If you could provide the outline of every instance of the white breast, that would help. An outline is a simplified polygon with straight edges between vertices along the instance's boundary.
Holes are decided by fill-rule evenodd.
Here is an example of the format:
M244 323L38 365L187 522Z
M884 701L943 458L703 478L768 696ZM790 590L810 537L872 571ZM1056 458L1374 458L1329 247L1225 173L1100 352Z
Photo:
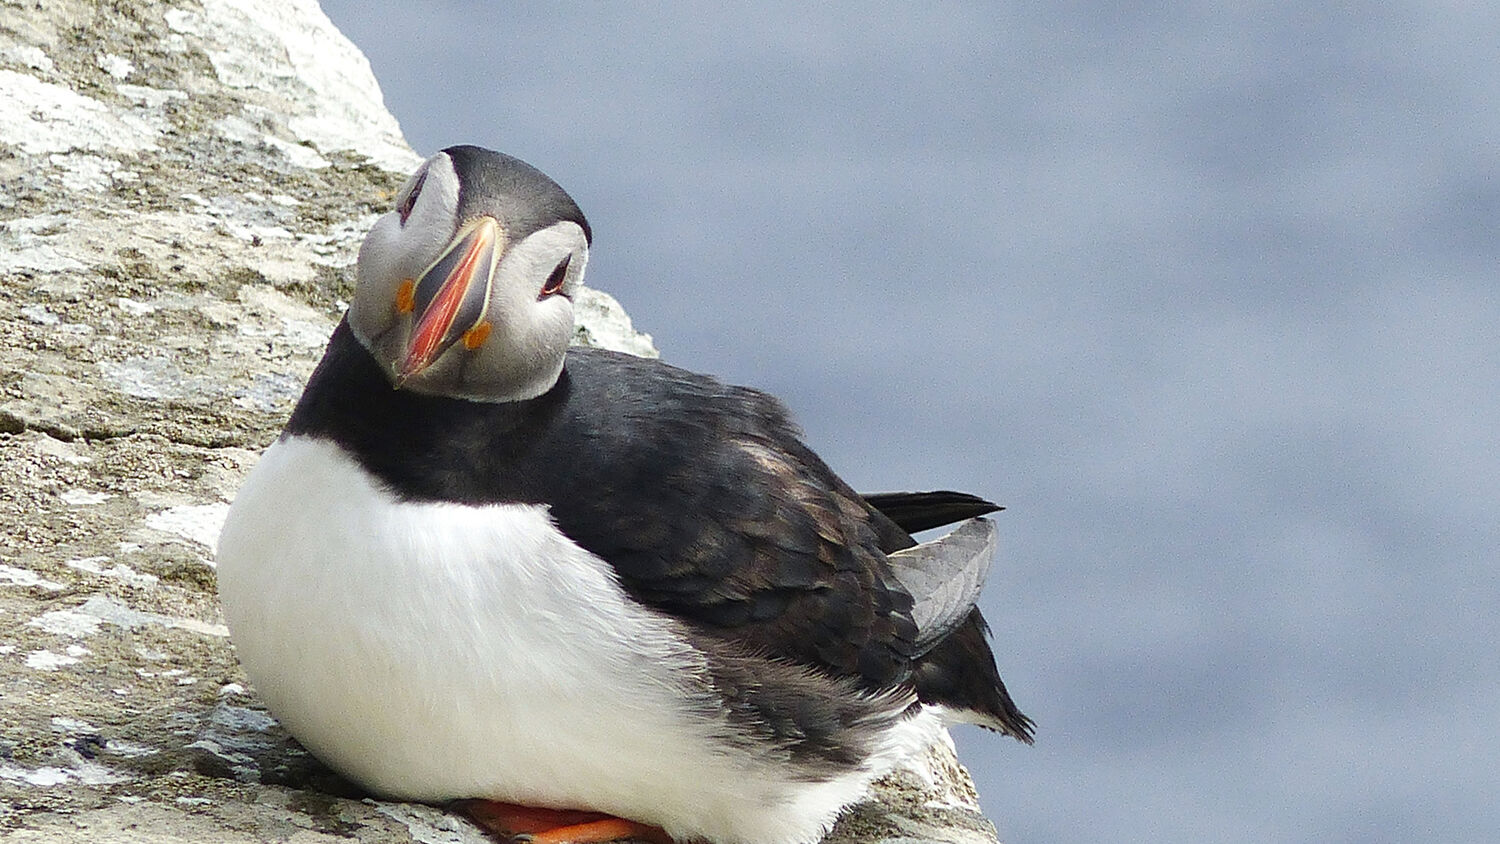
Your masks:
M398 501L333 443L294 436L270 448L240 492L226 522L218 550L220 595L241 663L272 711L317 757L374 791L394 797L432 801L481 796L541 806L596 809L663 826L678 837L703 836L720 842L814 842L840 807L861 795L869 780L932 731L927 719L917 719L864 769L825 783L799 782L791 772L713 738L725 728L720 715L704 705L703 656L684 641L675 621L628 600L607 564L556 531L543 506L511 504L472 506Z

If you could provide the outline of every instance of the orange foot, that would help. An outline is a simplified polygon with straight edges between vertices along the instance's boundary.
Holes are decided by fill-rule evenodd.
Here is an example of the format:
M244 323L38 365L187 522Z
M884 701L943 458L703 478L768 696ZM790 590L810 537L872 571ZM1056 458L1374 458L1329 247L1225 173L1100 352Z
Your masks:
M672 844L672 839L660 828L596 812L546 809L488 800L466 800L455 805L489 831L497 833L513 841L534 844L589 844L637 839L658 844Z

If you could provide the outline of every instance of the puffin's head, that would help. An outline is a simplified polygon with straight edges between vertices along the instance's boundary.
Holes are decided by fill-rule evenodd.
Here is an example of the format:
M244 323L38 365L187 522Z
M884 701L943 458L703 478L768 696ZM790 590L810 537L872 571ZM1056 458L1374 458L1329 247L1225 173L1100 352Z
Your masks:
M347 319L356 338L371 352L396 387L436 395L484 401L510 401L536 397L551 388L558 378L573 331L572 299L583 279L592 234L581 211L564 190L540 171L510 156L470 145L446 149L424 162L398 194L394 209L377 221L361 247L357 263L357 286Z

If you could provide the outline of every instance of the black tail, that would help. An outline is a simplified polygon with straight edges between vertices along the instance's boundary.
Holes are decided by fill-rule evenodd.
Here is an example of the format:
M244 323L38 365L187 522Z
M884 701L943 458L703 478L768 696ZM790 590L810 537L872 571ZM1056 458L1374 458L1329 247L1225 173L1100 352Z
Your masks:
M1004 508L971 494L945 490L928 492L900 492L867 494L863 496L868 503L909 533L915 533L998 511Z
M1027 744L1033 743L1034 723L1018 709L999 675L988 639L989 627L976 606L960 626L915 662L912 680L923 703L945 706L958 718L1007 734ZM971 494L949 491L866 494L864 500L908 533L915 533L998 511L1004 508Z
M1015 704L999 674L988 640L988 626L976 606L961 626L914 664L913 682L922 703L944 705L958 719L1007 734L1027 744L1033 743L1034 724Z

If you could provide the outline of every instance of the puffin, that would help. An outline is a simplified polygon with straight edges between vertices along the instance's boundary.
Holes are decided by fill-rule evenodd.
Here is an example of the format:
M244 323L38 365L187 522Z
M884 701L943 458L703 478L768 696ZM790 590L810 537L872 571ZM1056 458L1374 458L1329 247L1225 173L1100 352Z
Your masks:
M1030 743L1034 729L1001 682L977 597L996 550L992 502L954 491L858 494L807 447L784 406L772 396L653 360L569 344L593 234L577 203L547 175L511 156L469 145L437 152L417 169L360 246L353 299L279 438L265 451L233 501L216 550L221 604L242 667L271 712L306 749L341 775L379 797L457 806L496 833L541 844L633 839L724 844L810 844L875 780L930 744L946 723L970 722ZM919 544L911 534L955 523L945 537Z

